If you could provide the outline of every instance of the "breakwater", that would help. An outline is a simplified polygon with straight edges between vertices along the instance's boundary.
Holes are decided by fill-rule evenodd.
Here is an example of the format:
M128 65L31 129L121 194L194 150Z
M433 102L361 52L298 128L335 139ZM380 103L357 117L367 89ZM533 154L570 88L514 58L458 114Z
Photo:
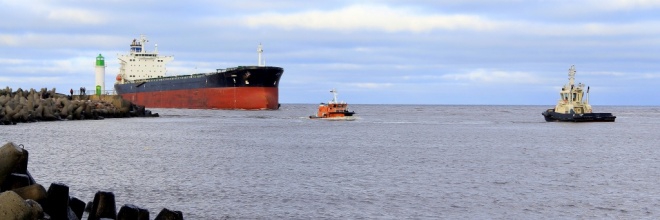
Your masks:
M86 214L88 220L107 219L124 219L149 220L149 211L136 205L124 204L117 213L114 192L99 191L95 194L93 200L87 203L78 198L69 196L69 187L61 183L52 183L47 189L42 185L36 182L28 170L28 151L10 142L0 147L0 219L57 219L76 220L83 219ZM163 208L154 220L178 220L183 218L183 212Z
M18 123L45 121L70 120L85 120L90 119L97 120L107 118L142 117L156 117L159 115L123 99L119 96L112 96L104 98L93 95L68 95L57 93L55 88L48 90L44 87L38 91L34 89L24 90L20 88L15 91L8 87L4 89L0 89L0 125L12 125Z

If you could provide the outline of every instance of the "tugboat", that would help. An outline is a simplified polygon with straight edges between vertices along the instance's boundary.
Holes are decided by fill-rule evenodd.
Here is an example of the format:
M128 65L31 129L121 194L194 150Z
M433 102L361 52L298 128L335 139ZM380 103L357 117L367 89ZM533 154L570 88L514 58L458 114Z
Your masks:
M547 122L557 121L568 122L614 122L616 117L609 113L593 113L591 105L589 105L589 86L586 91L587 98L583 100L585 84L580 83L574 86L574 79L576 71L573 64L569 70L568 74L569 78L569 82L565 84L560 92L560 99L554 109L549 109L543 112L542 114Z
M353 114L356 113L348 110L348 104L344 102L337 102L337 92L334 88L329 92L333 93L333 99L326 104L322 102L319 106L318 111L316 115L309 116L310 119L316 119L339 120L345 120L350 121L354 120Z

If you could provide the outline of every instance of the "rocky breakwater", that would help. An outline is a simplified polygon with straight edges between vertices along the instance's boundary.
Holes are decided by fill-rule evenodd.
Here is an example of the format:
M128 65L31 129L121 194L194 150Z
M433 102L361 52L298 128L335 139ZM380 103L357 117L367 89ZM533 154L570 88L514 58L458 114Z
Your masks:
M52 183L47 190L34 180L27 168L28 162L28 151L10 142L0 148L0 219L5 220L55 219L62 220L79 220L87 216L88 220L110 219L141 220L149 220L149 214L148 210L129 204L123 206L116 212L115 196L112 192L99 191L94 195L93 201L86 203L77 198L69 196L69 187L61 183ZM176 220L183 219L182 212L163 208L154 220Z
M39 91L32 89L26 91L21 89L14 91L8 87L4 89L0 89L0 125L11 125L22 122L52 121L63 120L77 120L94 119L136 117L158 117L157 113L155 114L141 106L135 105L116 96L118 101L111 102L100 99L90 99L91 96L76 96L75 100L72 96L56 93L56 89L47 90L43 88Z

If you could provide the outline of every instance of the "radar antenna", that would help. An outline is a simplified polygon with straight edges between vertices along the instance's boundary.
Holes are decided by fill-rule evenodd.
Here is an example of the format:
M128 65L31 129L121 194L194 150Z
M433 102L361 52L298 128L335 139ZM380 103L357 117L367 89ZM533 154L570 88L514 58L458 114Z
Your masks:
M569 83L570 85L574 85L574 79L576 72L574 65L573 64L569 70Z
M336 89L333 88L330 92L333 93L333 100L329 103L337 103L337 97L338 91L337 93Z

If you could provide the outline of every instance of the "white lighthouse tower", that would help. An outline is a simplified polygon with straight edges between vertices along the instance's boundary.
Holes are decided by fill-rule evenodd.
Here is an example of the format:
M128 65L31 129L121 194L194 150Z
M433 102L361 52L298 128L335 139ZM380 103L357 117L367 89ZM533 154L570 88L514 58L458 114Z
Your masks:
M105 89L105 85L104 81L105 75L105 68L106 66L104 61L104 57L100 54L96 57L95 74L95 88L94 94L100 95Z

